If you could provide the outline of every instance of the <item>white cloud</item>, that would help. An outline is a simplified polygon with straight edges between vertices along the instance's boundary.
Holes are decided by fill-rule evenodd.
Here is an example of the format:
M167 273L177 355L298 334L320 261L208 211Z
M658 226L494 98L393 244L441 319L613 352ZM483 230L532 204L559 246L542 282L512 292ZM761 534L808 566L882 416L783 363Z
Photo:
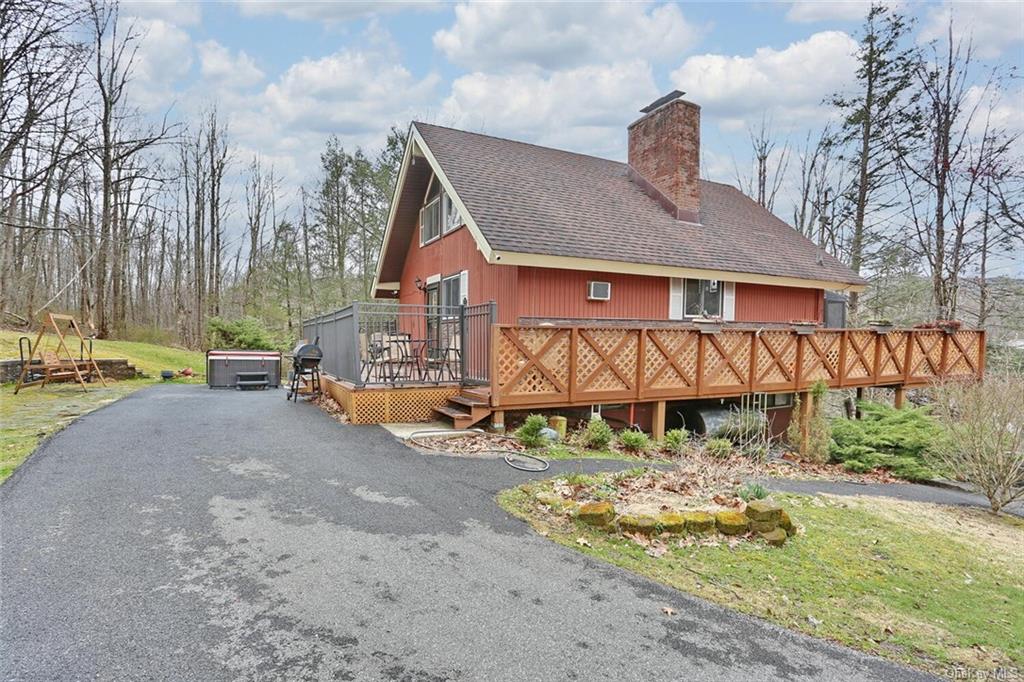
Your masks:
M343 50L328 56L314 60L306 59L293 65L274 83L268 86L263 96L266 113L277 123L289 130L358 135L369 133L385 133L392 124L408 122L408 118L422 102L432 101L439 78L434 73L418 79L386 51Z
M551 146L606 156L622 156L625 147L626 127L631 114L657 97L658 91L649 65L640 59L626 62L579 67L547 74L524 72L513 74L475 73L460 77L453 82L451 93L442 106L442 123Z
M214 85L226 87L243 88L255 85L263 80L264 74L244 51L240 51L235 55L226 47L214 40L207 40L197 45L200 63L200 75L207 85Z
M777 127L796 126L820 119L827 115L827 109L821 105L822 100L833 92L841 90L850 82L854 74L856 42L845 32L827 31L814 34L805 40L795 42L781 50L765 47L759 48L750 56L707 54L690 57L670 75L672 83L687 94L687 98L701 105L707 113L718 117L723 128L735 130L743 128L766 113L772 116Z
M254 16L281 15L296 21L320 21L330 23L339 23L368 17L383 13L390 13L408 9L433 9L439 5L434 2L409 0L393 0L388 2L362 1L341 1L329 2L325 1L273 0L239 0L238 4L243 16Z
M124 0L120 5L121 13L144 19L157 19L180 26L189 26L198 25L202 20L201 5L198 1L152 0Z
M133 64L133 74L134 98L143 110L156 111L169 105L174 98L176 84L186 76L191 68L193 47L189 35L182 29L161 19L149 19L135 18L128 20L134 22L135 28L141 35Z
M825 21L858 21L865 18L874 0L798 0L790 5L786 15L788 21L800 23L807 23ZM898 3L885 3L893 7Z
M976 2L955 7L950 4L933 7L929 10L918 39L922 44L934 40L944 41L947 37L951 18L953 21L953 36L955 41L971 40L977 56L984 59L998 58L1006 49L1016 43L1024 42L1024 2Z
M452 62L477 70L495 70L526 65L555 69L582 65L599 60L607 62L641 57L654 59L677 58L692 48L703 31L687 21L677 5L652 6L646 3L553 3L547 4L500 2L476 4L461 4L455 7L455 21L450 28L439 30L433 37L434 45Z

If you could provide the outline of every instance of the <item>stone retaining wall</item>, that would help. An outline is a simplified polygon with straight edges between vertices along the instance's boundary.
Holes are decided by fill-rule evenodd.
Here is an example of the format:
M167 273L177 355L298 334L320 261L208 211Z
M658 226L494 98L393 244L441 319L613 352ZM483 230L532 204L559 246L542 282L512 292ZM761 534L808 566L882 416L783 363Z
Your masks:
M110 358L97 358L96 362L104 377L120 380L135 378L143 376L142 372L132 365L126 359ZM0 360L0 383L16 382L22 370L22 362L17 359Z

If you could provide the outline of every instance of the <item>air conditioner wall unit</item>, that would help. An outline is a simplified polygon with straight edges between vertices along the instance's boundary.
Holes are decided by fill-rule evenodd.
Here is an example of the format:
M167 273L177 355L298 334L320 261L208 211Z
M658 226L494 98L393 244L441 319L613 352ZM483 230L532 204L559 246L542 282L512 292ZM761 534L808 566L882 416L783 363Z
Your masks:
M611 283L604 281L588 281L588 300L599 301L605 301L610 300L611 288Z

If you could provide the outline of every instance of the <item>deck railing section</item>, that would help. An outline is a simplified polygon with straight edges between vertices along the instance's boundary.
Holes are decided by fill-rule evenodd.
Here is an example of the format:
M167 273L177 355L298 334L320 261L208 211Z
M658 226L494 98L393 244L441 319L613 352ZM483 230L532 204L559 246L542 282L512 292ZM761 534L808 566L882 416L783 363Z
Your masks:
M311 341L318 339L324 355L321 365L325 372L358 386L394 386L461 383L486 385L490 383L490 335L496 316L495 303L449 306L409 304L393 302L357 302L340 310L303 321L303 337Z
M724 329L712 334L689 328L645 328L494 325L491 353L491 398L493 406L595 404L612 402L730 396L758 392L802 391L820 379L830 387L922 385L943 377L981 377L984 367L985 340L983 330L895 330L884 333L871 329L821 329L807 334L791 329Z

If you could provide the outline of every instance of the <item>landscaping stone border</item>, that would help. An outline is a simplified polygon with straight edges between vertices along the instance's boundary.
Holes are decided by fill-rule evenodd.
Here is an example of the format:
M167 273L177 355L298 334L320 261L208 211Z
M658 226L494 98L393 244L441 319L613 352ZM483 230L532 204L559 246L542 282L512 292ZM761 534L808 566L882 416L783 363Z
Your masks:
M786 510L772 499L752 500L741 510L663 512L657 516L618 514L613 504L608 501L592 502L580 505L555 493L543 491L534 496L537 501L557 512L567 512L583 523L606 531L653 536L665 534L674 535L708 535L716 532L726 536L744 536L759 537L772 546L783 546L788 537L794 535L797 529Z

